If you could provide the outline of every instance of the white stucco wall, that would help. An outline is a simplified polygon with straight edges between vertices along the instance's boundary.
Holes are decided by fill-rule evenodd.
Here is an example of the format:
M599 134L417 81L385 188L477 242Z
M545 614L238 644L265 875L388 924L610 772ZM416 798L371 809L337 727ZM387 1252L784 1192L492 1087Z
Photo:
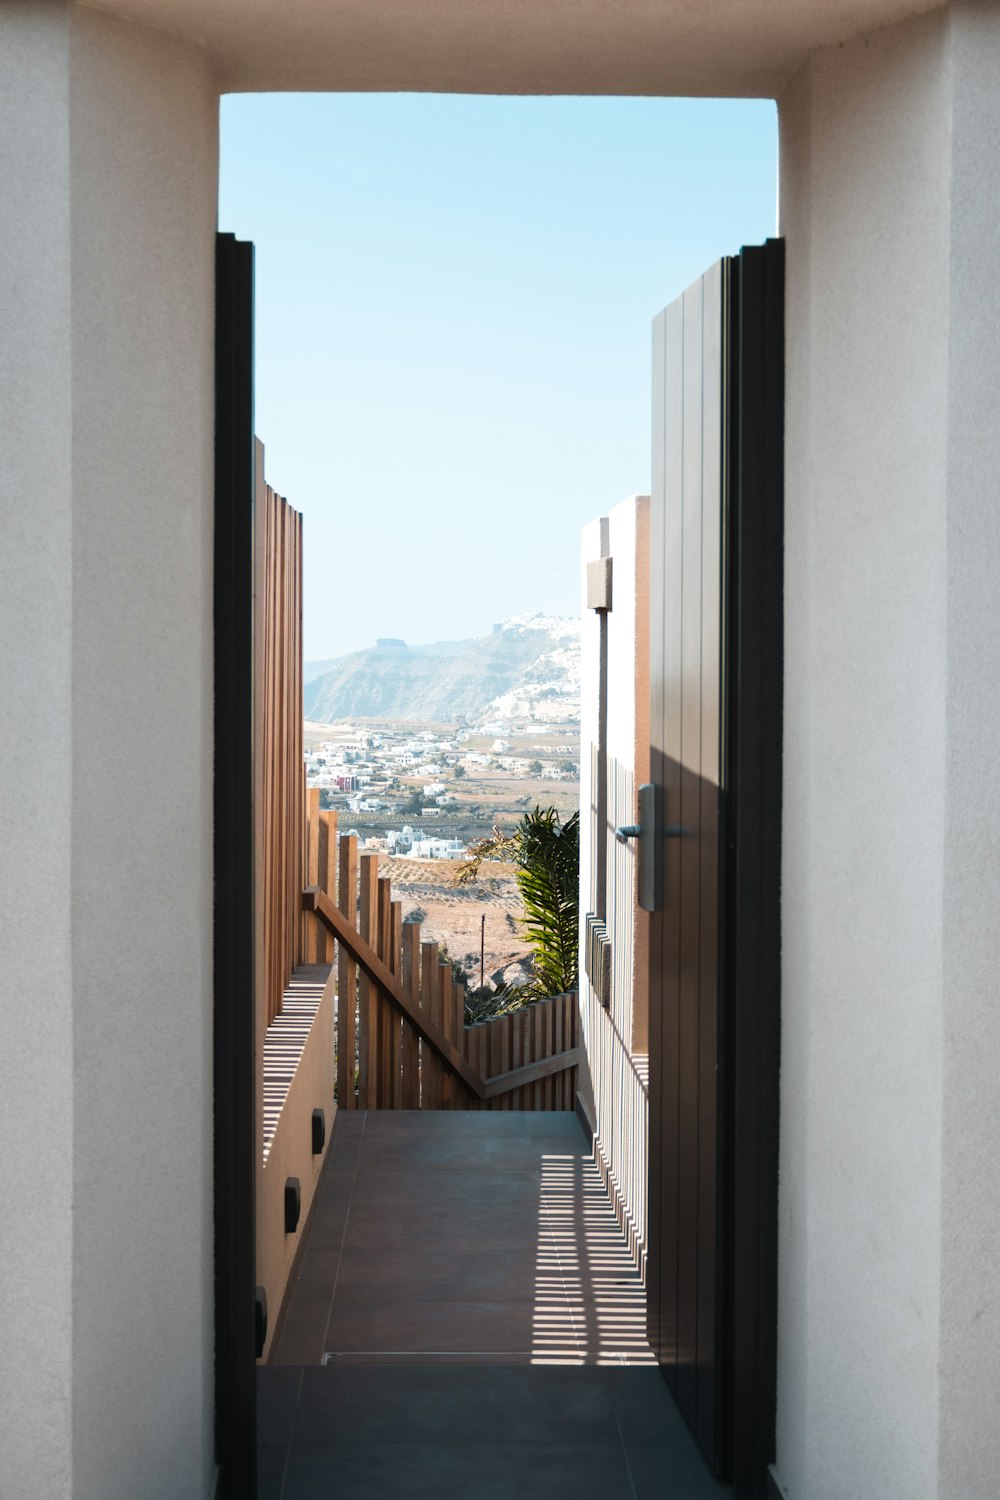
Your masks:
M995 254L1000 146L995 85L1000 72L1000 10L986 4L962 5L813 56L780 98L782 227L788 250L786 621L778 1472L790 1500L894 1500L995 1495L1000 1463L1000 1333L994 1250L1000 1230L997 975L1000 970L1000 812L997 795L1000 663L995 614L1000 459Z
M580 861L581 937L579 999L585 1062L579 1073L580 1099L594 1129L596 1160L637 1264L644 1272L647 1242L648 1074L648 917L637 908L636 843L619 844L613 828L637 820L636 788L649 774L648 678L649 546L649 497L634 495L611 510L608 517L583 527L581 542L582 619L581 624L581 798ZM607 817L603 830L598 823L597 760L600 684L600 614L587 607L587 566L602 555L602 531L613 565L612 608L607 615ZM586 973L586 917L589 911L604 917L611 944L612 980L609 1007L604 1008ZM596 912L597 847L603 837L607 853L606 901L602 912Z
M214 254L217 99L208 65L198 48L140 26L47 1L0 8L0 199L18 214L18 236L0 236L0 379L5 527L0 564L14 632L3 631L3 972L4 1150L0 1155L5 1321L0 1409L5 1494L81 1500L208 1495L212 1478L211 929L211 592Z
M23 5L0 8L0 204L17 205L18 233L0 235L0 428L2 539L0 552L0 885L0 1140L0 1262L3 1277L0 1349L0 1462L12 1495L67 1496L71 1465L72 991L69 894L71 749L71 414L68 153L68 36L60 6Z
M997 276L997 247L1000 236L1000 10L987 0L953 6L949 38L952 81L947 489L946 720L943 942L943 1091L939 1495L991 1500L1000 1488L1000 911L1000 364L1000 289Z

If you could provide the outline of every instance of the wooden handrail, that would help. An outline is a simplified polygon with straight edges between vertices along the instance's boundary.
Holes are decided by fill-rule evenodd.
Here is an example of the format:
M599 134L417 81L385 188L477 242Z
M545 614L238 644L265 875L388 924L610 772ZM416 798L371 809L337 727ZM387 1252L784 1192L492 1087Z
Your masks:
M303 910L312 912L349 951L359 965L442 1060L481 1101L486 1097L486 1084L468 1064L457 1049L411 998L395 976L322 890L316 887L308 887L302 894Z
M506 1073L488 1079L484 1084L484 1099L489 1100L518 1087L539 1081L544 1078L578 1065L581 1059L581 1048L575 1047L533 1063L526 1064Z
M321 888L312 886L302 892L302 909L313 914L344 948L450 1070L459 1077L478 1099L485 1102L525 1085L533 1083L578 1065L581 1059L581 1048L575 1047L532 1063L526 1064L484 1081L463 1057L458 1049L419 1006L384 962Z

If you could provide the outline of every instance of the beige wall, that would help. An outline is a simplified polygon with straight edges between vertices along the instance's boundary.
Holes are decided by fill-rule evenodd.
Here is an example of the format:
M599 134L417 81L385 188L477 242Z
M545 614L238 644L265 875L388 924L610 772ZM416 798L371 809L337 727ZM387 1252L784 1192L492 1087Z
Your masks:
M4 1491L21 1500L102 1500L209 1495L212 1486L211 719L212 359L217 100L208 64L197 47L90 11L42 1L0 6L0 196L17 231L0 236L0 414L4 475L3 596L13 629L1 631L3 726L0 1053L3 1057L0 1247L5 1286L0 1418Z
M272 1139L266 1162L258 1153L257 1200L257 1283L266 1289L269 1313L268 1339L261 1360L266 1363L269 1357L289 1279L331 1139L336 1109L334 1102L334 998L335 970L331 971ZM297 1233L287 1235L284 1230L284 1188L287 1177L298 1177L301 1191L301 1214ZM326 1141L322 1155L312 1155L311 1132L312 1111L322 1107L326 1118Z
M582 535L583 610L581 654L581 922L593 908L597 840L603 837L607 852L607 895L604 916L612 947L611 1007L604 1009L587 978L584 947L580 959L580 1008L586 1063L580 1070L580 1095L595 1130L595 1155L638 1263L644 1266L646 1252L648 1116L646 1052L648 1005L647 916L637 910L636 843L620 844L614 837L614 827L636 821L636 789L649 772L648 696L649 498L633 497L614 508L607 519L588 524ZM598 736L600 616L586 605L586 564L601 555L601 526L607 527L608 549L613 561L613 606L608 615L607 827L597 827L595 774Z
M942 998L943 1094L938 1494L984 1500L996 1494L1000 1464L1000 1256L1000 1016L997 1003L1000 947L1000 633L998 626L998 560L1000 556L1000 344L1000 289L997 277L997 248L1000 223L1000 11L992 2L955 5L948 40L952 76L947 491L946 713Z
M998 7L964 0L923 20L819 52L782 86L782 226L788 241L788 431L779 1471L791 1498L992 1496L1000 1466L1000 1301L995 1294L998 1229L998 825L997 438L996 273ZM4 465L0 690L4 707L0 1050L4 1139L0 1254L8 1287L0 1402L6 1481L19 1497L203 1496L211 1485L210 731L212 303L217 107L210 63L173 25L157 31L53 0L0 6L0 201L18 206L0 243L0 418ZM610 8L597 4L579 50L565 51L551 9L511 10L492 50L471 21L442 72L440 51L417 52L412 86L467 87L473 47L511 86L544 87L546 75L526 64L545 45L567 90L588 77ZM693 51L673 51L649 87L723 91L703 6ZM807 44L793 17L819 16L844 37L890 12L848 1L770 7L797 58ZM249 34L239 0L190 0L190 24L225 14L229 42ZM732 91L755 93L763 75L736 39ZM308 82L301 58L271 50L289 87ZM162 24L170 0L129 0L133 12ZM388 85L378 35L369 50L374 84ZM289 9L265 5L273 27Z
M1000 970L1000 811L996 747L1000 733L1000 636L995 623L1000 370L995 259L1000 160L1000 10L989 4L956 4L948 11L814 56L780 98L782 227L788 247L786 630L778 1470L790 1500L956 1496L971 1500L995 1494L1000 1464L1000 1310L994 1249L1000 1238L997 974Z
M69 1496L72 1465L72 1376L73 1030L72 920L67 888L72 848L70 801L72 769L72 373L70 360L69 25L60 5L26 5L0 8L0 203L18 206L17 233L0 234L0 452L3 456L0 592L5 617L0 636L0 831L0 1054L4 1071L0 1095L0 1197L0 1266L4 1267L3 1336L0 1340L0 1430L3 1434L3 1465L12 1493L31 1499Z
M932 8L936 0L655 0L479 0L236 0L101 0L102 7L178 33L201 38L216 58L226 90L437 91L487 93L747 96L772 97L810 47L841 41Z

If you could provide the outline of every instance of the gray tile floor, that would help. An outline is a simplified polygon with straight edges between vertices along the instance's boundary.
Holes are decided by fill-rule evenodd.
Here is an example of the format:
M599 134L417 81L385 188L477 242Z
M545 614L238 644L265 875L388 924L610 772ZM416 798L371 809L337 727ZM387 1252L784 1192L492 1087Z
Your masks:
M492 1112L339 1114L305 1252L271 1365L259 1370L259 1500L400 1500L433 1495L439 1500L565 1500L600 1496L602 1500L699 1500L729 1492L710 1478L645 1343L645 1296L574 1115Z

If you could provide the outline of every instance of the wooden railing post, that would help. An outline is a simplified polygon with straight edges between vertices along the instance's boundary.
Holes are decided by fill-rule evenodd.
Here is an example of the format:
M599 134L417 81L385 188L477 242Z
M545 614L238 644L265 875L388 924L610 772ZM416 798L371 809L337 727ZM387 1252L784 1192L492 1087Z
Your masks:
M421 1008L426 1012L433 1023L440 1029L440 998L438 988L438 943L426 941L421 943ZM422 1092L421 1107L425 1109L440 1109L443 1101L442 1094L443 1075L440 1060L424 1045L421 1058Z
M359 1061L359 1107L363 1109L378 1108L378 989L372 979L362 971L359 982L359 1016L358 1039ZM358 931L370 948L377 950L378 922L378 855L366 852L359 856L360 883Z
M354 1107L354 985L359 993L357 1037L360 1106L364 1108L466 1108L471 1107L572 1109L579 1060L577 1011L574 995L555 996L509 1015L468 1028L464 1024L464 990L434 942L422 942L418 924L402 924L400 902L392 900L389 880L379 880L377 854L361 855L357 926L355 920L356 840L341 839L339 906L320 888L305 889L301 903L338 943L338 1101L346 1108Z
M338 944L337 1008L337 1107L353 1110L357 1105L355 1078L357 1043L358 965L344 943ZM354 836L344 836L339 843L338 907L352 928L357 925L357 898L358 864L357 841Z
M417 1109L421 1108L420 1089L419 1038L412 1025L403 1024L401 1069L402 1087L402 1109ZM402 925L402 980L404 987L413 1000L419 1004L420 994L420 958L421 928L419 923L413 922Z
M408 1029L408 1024L391 1005L386 1005L390 1020L389 1031L389 1068L391 1079L391 1093L387 1101L387 1107L398 1109L403 1107L402 1083L402 1059L403 1031ZM402 901L390 900L390 969L397 978L402 978Z
M335 859L337 844L337 811L319 809L318 816L317 859L317 874L315 883L320 888L332 893L336 890L336 876ZM312 922L315 934L316 963L333 963L333 941L321 923Z

